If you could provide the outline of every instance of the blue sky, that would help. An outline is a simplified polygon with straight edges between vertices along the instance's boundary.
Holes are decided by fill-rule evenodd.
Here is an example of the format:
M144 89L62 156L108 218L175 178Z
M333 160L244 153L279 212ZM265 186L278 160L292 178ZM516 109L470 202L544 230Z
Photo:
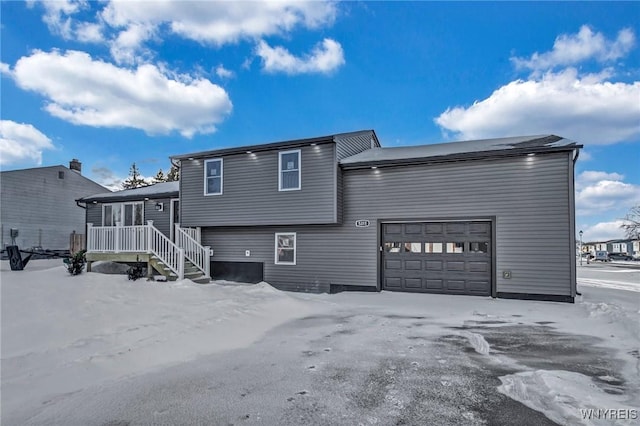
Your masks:
M619 222L631 206L640 203L640 2L495 3L433 2L214 2L198 1L92 2L68 0L49 2L1 2L1 116L0 167L5 170L61 164L80 158L85 176L112 187L127 176L131 163L136 162L145 177L169 168L169 155L219 148L317 136L373 128L385 147L496 137L553 133L584 144L576 170L577 229L583 229L585 241L621 237Z

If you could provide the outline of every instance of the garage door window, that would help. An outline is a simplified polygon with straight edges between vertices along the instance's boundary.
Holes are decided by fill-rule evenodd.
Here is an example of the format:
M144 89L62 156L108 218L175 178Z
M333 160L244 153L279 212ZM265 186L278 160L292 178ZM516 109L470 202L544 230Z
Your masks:
M405 243L405 252L412 253L421 253L422 251L422 243L417 242L419 243Z
M275 233L275 247L276 245L275 263L283 265L296 265L296 233Z
M475 253L488 253L488 242L470 242L469 244L470 252Z
M425 244L425 253L442 253L443 251L443 244L438 242L428 242L426 243Z
M446 243L446 252L449 253L464 253L464 243L460 242L448 242L450 243Z
M384 244L384 248L386 252L395 253L399 253L401 250L402 244L399 242L387 242Z

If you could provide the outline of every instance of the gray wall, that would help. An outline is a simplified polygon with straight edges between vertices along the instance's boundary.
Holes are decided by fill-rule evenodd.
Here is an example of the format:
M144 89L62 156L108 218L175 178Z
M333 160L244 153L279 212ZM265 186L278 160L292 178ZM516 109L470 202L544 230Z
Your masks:
M198 226L304 224L316 224L337 223L338 219L337 211L335 143L326 143L315 146L305 146L301 148L301 190L289 191L278 191L278 151L267 151L250 154L237 154L224 157L223 164L223 195L204 196L204 159L186 160L181 161L180 197L181 201L181 224L187 227Z
M170 236L170 222L171 218L170 205L170 198L163 198L161 199L151 199L144 202L144 223L146 224L148 220L153 220L155 227L168 237ZM103 221L102 218L102 203L90 203L87 205L86 222L91 223L95 226L102 226ZM158 202L164 203L164 211L157 211L154 205ZM104 203L105 204L115 204L113 203ZM126 201L129 202L136 202L134 201Z
M52 250L69 250L69 235L74 231L84 234L85 210L75 204L75 199L107 191L104 187L63 166L46 167L2 172L0 176L0 215L2 248L11 244L10 229L16 228L20 231L16 243L21 249L37 246ZM58 172L64 172L64 177L60 180Z
M358 154L371 148L371 140L373 137L373 132L364 132L364 133L347 136L343 138L336 138L336 151L338 160L342 160L344 158ZM379 147L379 144L375 145Z
M215 249L213 260L236 261L260 261L265 263L265 280L280 287L293 289L296 285L324 283L375 287L378 283L378 220L404 220L470 219L496 216L496 239L495 243L497 291L572 296L575 279L572 272L574 253L571 206L573 197L569 187L573 174L571 152L504 159L468 161L442 164L344 171L344 224L340 226L289 226L245 228L203 228L203 242ZM297 232L297 266L274 265L274 232ZM370 228L355 228L355 222L358 218L371 220ZM512 272L512 279L502 279L504 269ZM251 257L245 257L245 250L251 250Z

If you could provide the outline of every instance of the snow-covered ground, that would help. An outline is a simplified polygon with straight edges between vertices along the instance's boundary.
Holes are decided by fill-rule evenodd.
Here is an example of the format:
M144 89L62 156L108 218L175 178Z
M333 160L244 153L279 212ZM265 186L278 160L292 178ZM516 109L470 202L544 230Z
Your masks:
M436 337L455 332L490 365L513 366L518 372L501 376L498 390L508 397L544 414L548 418L560 424L601 424L581 419L581 409L608 409L635 410L639 409L640 337L640 270L621 267L583 265L578 268L579 291L583 294L573 304L437 295L414 295L398 293L345 293L334 295L312 295L281 292L264 283L253 286L218 283L199 285L186 281L167 283L127 280L126 276L86 273L72 278L58 260L33 261L21 272L10 272L7 262L2 262L0 279L2 318L1 375L2 425L22 424L31 419L46 419L46 411L67 405L84 394L98 394L136 377L173 368L212 354L250 346L276 326L302 318L348 312L355 318L351 325L354 336L368 328L367 318L384 318L381 326L393 324L396 318L425 318L421 333ZM613 354L622 363L617 377L600 377L600 383L625 381L628 392L617 394L608 391L580 372L526 367L507 352L492 347L484 330L497 330L515 320L524 325L551 324L556 332L598 338L600 346ZM467 326L481 323L492 324L480 330ZM354 351L360 350L358 339L351 337ZM383 326L380 337L385 338Z

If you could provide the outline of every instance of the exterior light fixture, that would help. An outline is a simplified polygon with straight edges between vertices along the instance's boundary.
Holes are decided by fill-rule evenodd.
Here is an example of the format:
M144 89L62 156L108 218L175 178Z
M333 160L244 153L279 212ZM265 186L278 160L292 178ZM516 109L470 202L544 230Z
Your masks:
M164 209L164 203L159 202L155 204L155 210L158 211L163 211Z

